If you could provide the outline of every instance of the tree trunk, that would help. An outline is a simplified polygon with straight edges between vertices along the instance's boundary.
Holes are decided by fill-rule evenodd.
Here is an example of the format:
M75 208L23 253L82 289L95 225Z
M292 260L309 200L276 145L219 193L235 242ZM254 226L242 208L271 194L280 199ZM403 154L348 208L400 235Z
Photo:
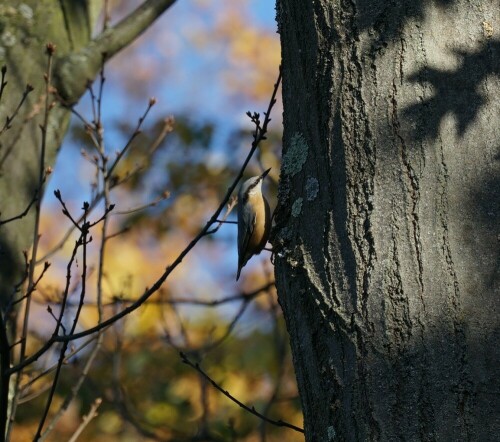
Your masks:
M278 292L289 332L302 404L307 441L496 440L500 431L498 398L500 373L498 301L499 291L499 203L500 27L497 1L452 0L385 2L378 0L278 0L277 19L282 42L284 121L284 149L274 241Z
M5 317L6 307L16 294L18 299L23 296L16 293L25 275L25 260L22 253L32 246L35 233L35 205L30 203L43 197L43 185L40 189L40 171L54 164L57 153L68 126L70 113L66 106L76 103L86 90L88 82L93 80L101 68L103 62L125 47L151 25L176 0L146 0L126 18L91 39L97 15L103 5L102 0L4 0L0 5L0 66L7 67L6 84L0 99L0 221L0 440L4 440L10 382L11 378L7 371L11 364L10 354L15 335L15 314ZM55 45L51 85L64 101L64 106L54 98L50 98L50 113L46 128L45 157L41 156L42 134L40 127L44 121L46 89L44 76L47 72L48 60L46 46L49 42ZM3 131L5 121L9 122L16 112L28 82L34 88L18 111L8 130ZM21 215L11 223L6 221Z
M1 50L0 65L7 65L6 85L0 105L0 122L3 126L7 116L11 116L16 108L28 83L34 87L12 124L11 128L3 133L0 139L0 219L7 219L20 214L26 209L37 191L39 180L41 133L39 125L43 123L45 89L44 74L47 70L47 56L44 45L52 41L56 46L56 55L59 59L79 49L90 40L92 24L86 2L78 1L38 0L24 1L9 0L2 3L0 17ZM33 240L34 210L30 210L23 219L0 226L0 300L3 305L13 293L15 284L20 281L24 268L22 251L29 249ZM46 166L52 166L69 123L69 111L59 106L51 111L45 160Z
M21 108L10 129L0 136L0 221L22 214L38 192L41 137L40 125L43 121L45 88L44 78L47 68L46 44L50 42L56 45L52 85L67 104L75 104L86 90L89 81L93 81L100 69L104 59L108 59L125 47L149 27L176 0L146 0L133 12L117 24L91 39L96 26L96 18L103 5L101 0L4 0L0 6L0 65L7 65L7 85L0 102L0 125L14 112L28 83L34 86L34 90ZM31 209L24 218L0 226L0 307L5 306L24 272L23 251L31 247L33 239L35 211ZM69 123L69 111L58 103L51 111L48 126L45 165L52 166Z

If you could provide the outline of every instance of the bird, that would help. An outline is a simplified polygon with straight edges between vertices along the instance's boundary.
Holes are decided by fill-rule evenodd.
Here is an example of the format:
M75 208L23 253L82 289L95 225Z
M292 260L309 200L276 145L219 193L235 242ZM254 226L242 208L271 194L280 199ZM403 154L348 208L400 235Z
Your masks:
M269 168L260 175L252 177L246 180L241 186L238 193L238 267L236 279L238 281L242 269L253 255L260 254L268 240L271 228L271 221L270 208L268 202L262 192L262 182L272 168Z

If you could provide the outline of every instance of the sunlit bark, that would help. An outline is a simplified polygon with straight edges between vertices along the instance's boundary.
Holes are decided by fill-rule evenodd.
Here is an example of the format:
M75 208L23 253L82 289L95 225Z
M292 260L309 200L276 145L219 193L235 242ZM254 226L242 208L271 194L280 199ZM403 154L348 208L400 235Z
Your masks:
M148 28L163 11L173 4L176 0L148 0L115 26L92 38L96 30L96 19L103 2L95 0L82 1L36 0L20 2L15 0L8 0L1 5L0 23L2 31L0 52L4 58L0 62L7 67L7 84L0 103L0 121L11 115L18 104L27 83L33 85L34 89L13 121L11 129L3 133L0 139L0 220L23 213L36 193L39 181L39 153L41 142L41 132L39 126L43 118L44 98L44 75L47 63L44 46L51 41L56 47L52 84L67 103L75 103L85 91L89 81L94 80L102 65L103 57L110 58ZM30 248L33 237L34 211L30 210L26 216L16 222L2 225L0 229L0 304L4 304L11 295L15 285L21 278L24 267L22 251ZM51 110L48 131L45 162L47 166L53 165L59 148L68 126L70 112L58 104Z

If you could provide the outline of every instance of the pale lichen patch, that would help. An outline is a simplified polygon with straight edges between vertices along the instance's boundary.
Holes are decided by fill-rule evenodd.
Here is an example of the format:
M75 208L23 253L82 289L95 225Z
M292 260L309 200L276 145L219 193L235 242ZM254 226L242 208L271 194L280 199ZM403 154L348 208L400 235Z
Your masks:
M331 442L335 439L336 435L336 432L333 426L329 426L327 430L328 434L328 441Z
M303 135L297 132L291 137L290 144L283 158L283 162L282 169L284 174L292 176L300 172L307 159L309 147Z
M6 47L12 47L16 42L16 38L14 34L7 30L2 34L1 39L2 44Z
M34 19L33 18L33 14L34 16L33 10L30 6L24 3L23 3L19 5L18 9L21 16L28 20Z
M315 200L318 194L319 190L319 183L317 179L313 177L309 177L306 182L306 195L307 201L311 201Z
M292 216L296 218L297 217L301 214L303 201L303 198L299 198L293 203L292 208Z

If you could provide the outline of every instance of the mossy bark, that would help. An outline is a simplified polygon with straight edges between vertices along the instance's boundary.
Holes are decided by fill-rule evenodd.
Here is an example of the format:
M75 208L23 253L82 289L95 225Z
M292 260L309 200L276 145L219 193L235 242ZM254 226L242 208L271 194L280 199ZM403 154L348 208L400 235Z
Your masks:
M499 153L500 35L496 1L471 2L466 0L385 2L378 0L278 0L277 19L282 42L284 119L284 155L274 241L278 294L286 318L303 409L306 441L495 440L500 431L498 399L500 371L498 232L500 213ZM305 159L299 172L287 166L288 151L294 158Z
M52 84L66 104L76 103L86 90L89 81L93 81L104 62L129 44L146 30L176 0L146 0L119 23L92 38L96 18L102 5L100 0L38 0L24 1L9 0L0 5L0 62L8 67L8 83L0 103L0 121L11 115L18 104L27 83L35 87L10 128L0 139L0 220L21 214L33 198L38 186L41 138L40 124L43 120L45 84L44 77L47 67L46 44L50 42L56 45ZM22 251L28 249L32 244L34 211L30 211L22 220L0 226L0 305L4 305L11 296L14 285L21 278L24 266ZM53 163L69 123L69 112L58 103L51 111L47 139L45 165L50 167Z
M88 43L93 25L90 21L87 2L46 0L18 1L11 0L2 2L0 14L0 64L7 66L7 83L0 105L0 119L1 123L14 112L28 83L35 87L12 123L11 128L3 133L0 139L0 220L21 214L33 198L38 189L41 136L40 125L43 121L45 88L44 78L47 68L46 44L50 42L56 45L56 60ZM33 238L34 209L20 220L0 226L0 302L3 306L12 295L15 284L21 280L24 267L23 251L30 248ZM50 113L45 163L47 167L53 165L60 145L68 126L69 112L60 106L55 106Z

